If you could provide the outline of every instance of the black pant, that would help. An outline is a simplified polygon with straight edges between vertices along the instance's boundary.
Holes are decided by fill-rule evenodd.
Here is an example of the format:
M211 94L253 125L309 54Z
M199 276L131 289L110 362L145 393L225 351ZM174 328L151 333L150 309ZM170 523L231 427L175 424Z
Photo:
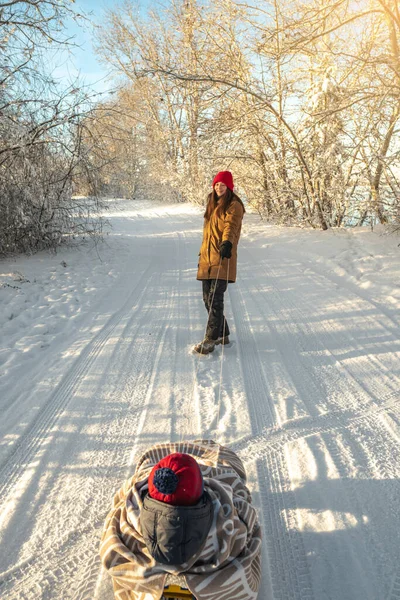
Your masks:
M224 294L228 285L226 280L219 280L211 279L202 281L203 291L203 300L209 316L206 332L206 336L208 339L215 340L220 337L230 335L228 324L224 316Z

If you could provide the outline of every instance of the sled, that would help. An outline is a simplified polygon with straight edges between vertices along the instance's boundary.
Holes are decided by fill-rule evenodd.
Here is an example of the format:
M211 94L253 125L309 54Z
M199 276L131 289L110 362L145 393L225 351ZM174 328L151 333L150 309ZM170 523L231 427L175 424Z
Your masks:
M195 598L189 590L177 585L166 585L164 589L162 600L195 600Z

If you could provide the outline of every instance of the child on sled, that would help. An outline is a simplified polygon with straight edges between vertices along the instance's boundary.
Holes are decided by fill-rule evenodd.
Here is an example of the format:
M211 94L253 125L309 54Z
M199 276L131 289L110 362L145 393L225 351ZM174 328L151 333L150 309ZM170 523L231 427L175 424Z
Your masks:
M212 441L197 441L160 444L150 449L140 458L134 474L115 495L112 508L106 519L101 541L100 552L102 563L112 577L115 596L118 600L159 600L168 597L168 584L171 577L177 576L195 600L218 600L229 599L256 600L260 581L261 531L246 483L246 476L242 462L234 452Z

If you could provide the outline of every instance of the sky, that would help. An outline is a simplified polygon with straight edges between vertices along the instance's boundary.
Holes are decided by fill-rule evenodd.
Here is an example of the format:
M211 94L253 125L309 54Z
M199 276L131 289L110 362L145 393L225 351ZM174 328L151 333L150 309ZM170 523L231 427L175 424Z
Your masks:
M72 38L77 47L72 48L68 51L58 51L49 57L48 64L55 78L65 81L75 81L77 77L86 84L91 86L96 91L100 93L105 92L113 87L106 65L102 64L95 52L94 45L93 24L98 24L103 21L106 10L116 6L120 3L115 0L76 0L74 7L75 11L86 16L91 22L82 22L81 26L71 19L66 24L66 35ZM141 9L145 12L151 0L141 0L139 4Z

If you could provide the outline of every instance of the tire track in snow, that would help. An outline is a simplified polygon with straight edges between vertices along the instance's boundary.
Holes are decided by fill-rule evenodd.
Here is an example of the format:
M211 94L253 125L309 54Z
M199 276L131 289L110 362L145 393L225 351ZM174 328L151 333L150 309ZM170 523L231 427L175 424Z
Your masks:
M400 570L399 570L394 579L392 583L390 592L386 599L384 600L399 600L400 598Z
M237 334L238 342L237 346L243 378L243 382L249 404L251 415L251 425L255 434L260 428L277 426L276 416L272 399L269 392L269 386L265 375L257 348L257 343L252 329L250 317L243 294L239 285L234 292L229 294L234 318L235 327Z
M87 373L92 364L121 320L130 312L133 306L145 292L146 286L142 284L149 279L150 266L141 275L134 289L122 307L109 319L107 323L95 337L83 350L39 414L28 431L19 442L13 453L7 460L0 472L0 480L2 484L0 488L0 507L13 488L44 441L45 435L51 429L73 395L76 389Z
M139 336L140 329L147 327L151 305L146 294L155 287L149 281L141 296L142 306L138 303L139 321L133 332L132 327L138 319L138 315L134 313L125 327L121 338L129 334L133 342L122 353L116 353L112 364L108 365L111 372L118 366L125 377L120 383L120 389L124 389L123 397L118 398L124 408L120 410L121 416L106 424L104 431L98 434L98 444L86 460L90 466L81 478L79 487L75 488L74 493L79 500L74 507L68 506L63 516L69 523L72 517L68 513L72 510L78 528L81 521L81 514L85 514L85 520L92 522L97 532L102 525L107 511L111 504L112 493L108 486L100 485L104 482L109 483L103 472L104 459L108 467L108 471L115 470L113 464L117 467L128 463L131 452L131 447L128 453L122 456L115 441L118 437L120 430L126 432L129 420L133 439L138 433L136 424L141 420L143 425L143 407L148 403L150 398L148 365L153 364L152 357L157 354L156 363L158 366L166 331L163 327L150 338L145 335ZM43 597L53 597L61 580L65 579L70 582L71 598L92 598L100 567L98 552L99 533L95 533L93 543L87 547L89 541L81 535L73 544L73 557L67 560L62 548L66 547L67 555L71 533L66 532L55 544L53 539L44 540L48 549L31 558L29 569L24 561L24 577L13 586L14 593L26 589L27 579L42 590ZM58 494L64 485L59 481L58 489L54 489L48 501L51 506L60 501ZM37 570L38 559L40 563L51 564L51 569L47 569L45 574ZM98 455L103 445L107 445L107 451L103 453L103 460L99 462ZM130 399L136 400L130 415L126 405ZM170 313L171 303L163 302L165 309L168 309L166 320ZM126 475L113 477L117 486ZM32 599L38 596L28 594L26 598ZM153 371L152 385L157 371ZM87 566L88 562L92 565L89 572ZM16 577L17 573L13 570L12 576ZM76 509L82 505L83 511ZM3 584L8 579L3 576ZM99 514L103 515L99 522Z
M264 545L268 557L264 556L263 561L268 561L268 566L263 567L265 572L269 572L275 600L313 600L310 572L304 547L297 526L294 511L295 501L292 499L292 506L287 506L287 498L292 498L290 484L284 459L277 453L263 452L263 456L256 460L256 468L259 491L258 495L264 534ZM267 376L264 365L260 358L257 341L253 332L246 302L240 284L235 292L230 295L238 338L238 344L244 384L248 401L253 435L263 430L276 431L278 426L276 419ZM246 462L254 461L255 457L249 453L245 457L240 453L241 458ZM247 287L247 299L255 300ZM236 449L236 443L231 446Z
M290 454L295 457L303 455L305 447L314 457L315 465L309 460L303 469L301 486L297 483L295 493L298 497L299 506L305 509L305 530L306 542L313 565L313 580L322 595L322 589L336 589L335 598L353 598L359 595L374 600L387 597L388 585L400 558L399 541L398 481L392 469L385 468L390 462L399 464L399 448L391 457L391 451L384 434L379 432L379 416L373 415L368 420L360 421L357 427L353 424L339 432L317 432L305 440L305 445L291 444ZM337 581L326 561L336 565L338 569L351 574L350 578ZM320 523L325 510L327 514L328 531L331 535L321 534ZM373 455L379 457L379 466L371 457L370 450L365 446L372 446ZM366 573L373 574L369 584L365 585ZM334 527L331 522L343 524ZM294 471L298 475L299 464Z
M172 372L170 374L172 391L170 402L170 412L175 412L176 422L171 431L171 441L177 441L185 439L195 439L199 436L201 431L199 415L195 408L194 389L195 363L186 359L182 355L191 344L193 312L192 308L190 287L186 280L195 269L189 266L187 248L189 241L185 232L178 232L178 263L179 267L178 282L173 303L177 317L177 325L173 333L170 346L170 351L174 356Z
M309 320L305 315L313 315L316 306L310 304L308 296L302 295L300 302L298 295L285 289L284 293L285 305L281 319L282 326L285 330L289 322L295 323L292 338L292 344L297 346L303 337L312 349L312 356L303 358L302 353L308 349L302 346L298 348L298 360L304 363L309 362L308 369L313 373L312 384L318 384L317 392L321 397L332 398L327 408L334 409L340 406L366 407L371 404L371 399L378 405L382 397L386 396L388 389L400 396L400 383L398 377L392 375L382 383L382 372L388 371L382 367L376 377L371 377L371 367L370 360L365 368L361 368L357 378L351 370L350 366L343 363L329 348L335 345L337 332L332 330L332 326L324 321L317 334ZM269 277L274 293L268 297L274 310L281 304L282 292L273 282L282 279L270 265L268 268L258 265ZM373 399L370 390L363 381L370 381L375 389ZM291 376L297 362L292 359L290 367ZM264 318L269 319L260 304L259 309ZM352 338L350 341L360 349L358 342ZM345 331L340 333L344 338L348 337ZM286 353L290 347L288 343L284 348ZM316 368L320 362L324 368ZM277 341L280 335L275 331ZM297 378L301 385L302 378ZM318 396L314 403L318 402Z
M398 331L400 327L398 320L395 319L395 312L387 309L387 307L381 303L375 301L354 282L351 279L352 276L347 273L345 275L341 276L331 271L338 266L325 258L324 261L329 269L320 269L319 264L309 258L309 256L301 252L296 252L294 258L298 259L300 257L307 261L305 265L308 270L312 271L335 286L337 285L345 289L360 300L367 303L380 313L393 324ZM390 333L393 334L393 331L381 322L380 324ZM292 254L289 249L286 254Z
M259 367L264 374L264 378L268 387L272 405L275 405L272 395L277 377L285 377L285 384L292 383L291 387L298 396L307 414L317 417L325 408L320 406L321 398L321 392L314 378L308 378L309 372L302 358L303 347L297 349L298 341L296 331L291 319L287 316L285 308L282 304L280 294L273 288L268 295L269 307L269 312L265 310L265 304L262 300L263 296L262 291L257 284L253 288L247 287L248 303L252 302L256 309L256 313L262 322L266 323L270 332L270 345L274 347L270 360L263 361L259 360ZM280 333L274 322L279 321L285 332L285 337ZM281 416L276 408L277 414L277 420L281 423ZM274 371L278 366L281 371L278 375ZM255 338L255 345L259 344Z
M259 266L265 275L268 282L268 290L262 289L256 281L252 281L247 287L249 299L256 305L256 312L263 322L267 323L278 356L274 357L274 362L280 365L281 373L274 373L273 364L262 364L267 373L267 379L277 394L277 386L283 384L276 379L284 377L284 384L288 385L298 404L299 400L307 415L316 417L331 408L337 409L336 405L328 407L324 397L328 398L326 373L322 373L317 367L326 362L326 349L319 338L314 332L307 316L299 310L298 305L288 301L287 290L284 295L274 283L277 278L276 274L260 265ZM330 376L333 388L340 376L335 372ZM250 263L254 260L250 251L246 250L246 255L251 257ZM314 314L308 310L307 315Z
M235 452L240 453L241 458L246 461L256 458L262 457L265 452L281 452L286 444L292 442L319 434L328 433L337 433L350 426L359 424L373 416L384 415L387 410L398 405L397 394L389 393L385 402L381 406L371 408L360 415L351 409L345 410L338 410L315 417L301 417L287 422L276 428L265 427L259 434L246 436L229 445ZM392 433L396 442L400 439Z
M93 498L96 498L99 506L99 510L104 510L104 506L109 506L111 495L109 491L103 497L99 503L99 497L101 498L101 488L96 487L96 473L99 473L100 483L102 474L101 465L94 469L93 467L98 461L97 446L92 453L93 459L88 461L89 467L86 473L81 477L80 484L75 490L77 498L85 498L83 506L93 506ZM115 426L110 428L110 423L106 423L105 429L99 437L99 443L100 447L105 444L106 440L110 440L105 456L108 463L116 454L118 446L114 443L118 436L118 432L122 429L127 418L126 413L119 418L114 420ZM62 480L58 482L58 486L52 489L49 496L49 505L56 506L59 504L58 491L62 490L63 486ZM50 557L54 555L58 543L62 543L64 535L62 535L60 540L55 544L51 539L46 537L43 541L44 548L50 544L48 551ZM131 361L128 360L126 365L128 368L122 371L129 378L131 374L129 367L129 363L133 361L135 356L135 352L126 351L128 358L131 357ZM69 509L75 512L75 505L71 506L67 504L68 509L63 509L63 515L59 517L63 519L68 518ZM117 465L121 465L120 459L124 458L120 456L115 458L112 464ZM140 382L135 378L131 385L138 389ZM140 352L140 358L144 359L148 356L146 352ZM139 376L144 367L143 360L139 366ZM135 318L134 314L125 329L131 325ZM54 515L48 515L49 522L54 521ZM121 367L119 357L116 357L116 364ZM76 526L80 526L79 518L75 518ZM142 290L141 299L145 295L146 289ZM140 306L141 302L139 298L137 306ZM33 562L37 561L37 557L33 557ZM75 387L79 387L78 380ZM155 340L152 347L156 345ZM136 349L141 350L137 345ZM134 336L135 343L138 344ZM98 519L97 514L94 519ZM30 577L34 578L30 572Z
M162 294L164 299L161 303L163 310L161 319L160 311L152 306L152 302L146 302L146 314L142 316L141 322L145 327L149 322L154 324L154 320L146 316L152 309L157 310L157 316L161 324L153 339L151 347L147 349L135 348L134 353L144 361L144 366L139 366L136 359L135 369L139 374L144 373L143 382L143 400L139 423L133 428L135 444L129 453L128 460L123 462L128 465L128 469L120 479L119 484L134 472L134 461L142 452L146 448L160 441L165 441L165 424L161 422L161 432L155 427L159 413L159 408L155 402L159 399L166 402L163 392L166 385L164 360L168 360L170 346L171 331L173 331L173 340L175 340L176 329L164 325L171 323L176 309L175 301L176 289L180 290L181 280L180 274L176 280L169 268L167 273L162 275L163 283L159 282L159 289L163 290ZM110 587L109 575L102 569L96 546L96 552L89 575L87 571L81 570L81 576L76 578L80 582L73 596L74 600L90 600L103 597L103 588ZM181 251L181 241L179 236L174 240L178 257ZM103 505L107 507L110 503L111 497L109 491ZM137 377L131 377L135 383L134 393L137 397ZM150 374L148 367L151 360L151 369ZM155 410L155 417L150 413ZM153 292L150 297L154 297ZM161 434L162 439L158 439ZM161 378L160 373L164 374ZM137 335L132 337L136 339Z
M334 485L342 485L342 496L346 498L347 503L359 524L360 536L364 542L364 546L367 550L367 558L370 563L369 570L375 570L374 582L380 582L380 589L377 593L379 596L388 580L389 571L387 561L388 557L385 546L382 542L382 535L368 518L364 523L364 515L368 515L368 510L365 509L365 501L361 492L357 489L360 483L371 481L381 481L383 486L389 473L380 465L377 469L373 462L371 463L369 452L360 444L358 429L353 425L341 431L339 436L336 432L334 436L330 433L322 433L320 437L324 444L327 452L337 471L339 478ZM363 422L364 428L368 431L367 438L375 438L378 424L375 418ZM363 479L357 478L353 475L355 469L362 473ZM342 539L342 544L346 543ZM351 557L351 547L349 554Z
M260 487L260 496L263 519L263 526L264 546L267 550L269 564L268 569L270 574L273 593L273 600L314 600L310 570L301 534L298 528L296 517L296 498L291 490L289 476L284 458L276 453L267 453L263 460L258 460L256 468Z
M155 347L155 353L156 357L154 361L149 383L146 387L144 402L138 425L135 429L135 442L133 450L131 450L128 465L129 473L125 473L124 479L130 476L134 470L133 459L142 452L138 450L145 443L139 441L142 435L146 438L145 429L146 423L152 420L148 415L150 403L154 389L157 376L159 371L159 367L165 344L167 329L162 329L157 337ZM85 568L81 568L78 573L71 573L70 577L77 579L77 586L73 596L73 600L93 600L99 597L99 591L103 585L110 585L109 576L102 568L96 543L95 554L89 557L91 565L90 569ZM111 496L108 492L106 500L102 503L103 507L109 505ZM104 518L102 519L101 524L102 526Z
M319 330L318 336L304 319L303 314L312 314L316 307L311 304L308 295L302 295L301 304L303 311L299 311L299 302L292 291L285 291L287 299L293 313L298 315L300 324L304 327L307 334L328 353L334 366L347 374L348 382L352 382L359 390L353 388L353 392L358 396L357 403L370 401L373 393L373 399L378 405L381 397L385 392L387 388L397 392L400 398L400 383L397 370L397 376L379 357L379 346L375 343L368 346L367 365L358 366L359 371L354 375L352 365L344 364L342 356L337 357L330 348L334 348L337 340L337 332L332 324L325 319L323 323L323 328ZM321 294L326 295L327 291L326 281L334 285L330 297L332 301L332 295L342 296L338 293L336 283L344 283L343 289L356 296L359 304L368 303L368 299L365 294L357 295L354 289L356 285L346 286L347 281L338 277L332 281L330 277L316 270L314 271L319 277L312 276L313 289L317 288L321 289ZM361 330L368 322L373 327L382 327L390 336L394 347L398 342L398 338L395 332L387 327L378 318L380 309L385 318L390 318L382 306L372 302L371 304L377 312L373 318L364 311L359 317L359 321L362 325ZM364 345L360 345L359 341L352 336L348 328L340 331L341 339L347 339L353 353L364 349ZM273 266L269 266L267 273L271 274L275 280L280 281ZM393 351L393 358L392 365L400 364ZM283 261L289 268L293 268L293 264L287 260ZM377 377L370 377L374 370L378 375ZM364 382L371 382L368 387ZM377 349L375 354L373 348Z
M399 430L395 419L399 413L400 383L398 375L390 370L378 355L380 348L376 345L368 346L368 355L365 356L361 366L357 365L356 370L352 364L344 363L340 356L336 357L333 351L327 348L333 347L337 338L337 334L332 323L324 321L324 326L319 335L320 342L327 350L335 369L344 376L339 379L339 388L341 395L341 406L351 406L353 410L352 419L358 423L357 414L363 419L363 415L367 416L374 412L382 414L382 419L387 420L387 432L397 445L399 441ZM348 339L352 346L361 349L359 342L345 330L341 332L343 339ZM303 299L302 305L307 314L311 314L312 310L308 297ZM301 313L291 297L292 310L299 315L299 321L301 321ZM367 314L363 320L370 322L377 328L377 323ZM316 337L313 331L307 331L307 335ZM392 365L397 364L394 351ZM318 282L313 283L314 287L322 285ZM271 267L271 273L276 277L275 271ZM390 398L394 398L396 401L390 402ZM373 354L375 346L377 354ZM393 413L387 410L393 408ZM389 360L388 354L384 359ZM364 301L363 295L360 302Z
M244 274L243 282L247 292L247 303L253 302L255 308L254 312L264 328L268 327L267 342L271 349L271 356L266 356L266 360L261 362L261 368L275 398L279 399L282 385L285 396L293 396L292 400L303 415L317 416L324 413L328 408L325 402L326 390L326 374L321 372L316 368L322 361L326 362L327 350L315 334L307 316L299 310L298 305L287 300L286 289L285 294L274 284L275 274L259 265L260 270L264 272L268 287L263 289L254 278ZM246 247L244 253L248 258L249 265L254 263L254 257ZM341 375L335 372L331 377L337 382ZM282 417L279 404L276 409L281 423ZM312 314L309 310L306 315ZM336 403L333 408L337 408Z
M397 390L400 396L399 368L395 374L391 366L400 364L395 352L391 351L393 358L392 364L389 368L380 357L379 346L375 341L372 346L368 346L368 363L362 370L360 380L364 379L363 374L368 381L366 376L371 374L372 365L375 371L380 373L380 377L372 378L370 376L371 382L372 392L378 401L383 389L391 387L393 390ZM367 330L365 324L371 324L372 327L379 327L389 335L392 346L395 348L398 342L400 330L397 326L394 330L387 327L380 316L390 320L390 316L381 305L371 301L370 303L373 307L375 312L373 317L366 312L362 316L362 327ZM365 294L357 295L354 290L355 284L348 288L346 279L344 279L343 289L350 292L351 295L355 295L361 305L368 302L368 298ZM320 280L328 281L336 286L335 281L325 274L315 271L319 278L313 278L313 283L320 288L325 289L326 285L321 283ZM347 330L343 330L342 335L359 348L361 344ZM333 341L335 333L330 323L325 323L326 335ZM354 377L351 366L345 367L352 377ZM388 352L385 356L386 362L388 358ZM369 393L368 388L365 392ZM340 281L340 277L336 278Z

